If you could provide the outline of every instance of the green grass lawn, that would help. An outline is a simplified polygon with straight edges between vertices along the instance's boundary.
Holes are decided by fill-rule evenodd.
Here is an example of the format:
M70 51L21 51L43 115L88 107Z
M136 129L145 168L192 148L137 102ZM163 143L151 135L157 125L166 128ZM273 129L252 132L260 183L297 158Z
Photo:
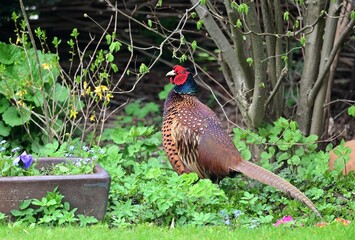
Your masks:
M344 239L355 239L355 224L353 223L347 226L339 224L332 224L323 228L315 227L303 227L291 228L268 226L254 229L242 228L231 230L226 227L183 227L172 229L148 226L146 225L134 226L131 228L115 228L111 229L103 225L99 225L91 227L80 228L76 227L39 227L31 228L11 227L0 225L0 239L5 240L25 240L40 239L51 240L82 239L86 240L93 239L140 239L145 240L154 239L174 239L189 240L194 239L198 240L205 239L216 239L220 240L231 239L258 239L265 240L270 239L274 240L299 239L325 240L332 239L340 240Z

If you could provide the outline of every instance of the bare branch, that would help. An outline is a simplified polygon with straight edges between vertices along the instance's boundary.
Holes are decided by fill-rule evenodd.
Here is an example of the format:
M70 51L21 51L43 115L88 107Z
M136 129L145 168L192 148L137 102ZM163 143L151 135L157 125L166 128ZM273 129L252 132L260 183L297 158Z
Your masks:
M313 102L319 89L328 72L331 65L338 51L346 39L346 38L350 33L353 29L355 25L355 20L351 18L351 20L347 25L344 31L339 35L339 39L338 40L334 45L334 46L327 59L322 72L321 71L312 89L309 93L308 100Z
M269 96L266 102L265 107L267 107L270 103L275 94L278 92L279 88L281 85L282 81L287 74L288 73L288 69L286 65L281 72L278 79L276 84Z
M191 0L192 4L195 5L197 4L196 11L203 23L208 32L209 33L219 49L220 49L222 53L223 59L225 59L228 66L231 72L232 76L235 81L236 87L239 91L242 89L242 84L245 80L245 76L239 62L238 63L238 58L234 51L233 47L223 33L220 28L215 21L206 7L206 6L199 4L199 0Z

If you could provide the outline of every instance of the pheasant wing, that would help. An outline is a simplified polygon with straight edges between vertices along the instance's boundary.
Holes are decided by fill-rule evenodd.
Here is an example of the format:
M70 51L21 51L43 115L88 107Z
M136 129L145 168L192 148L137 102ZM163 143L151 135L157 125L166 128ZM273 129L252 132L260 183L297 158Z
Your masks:
M199 150L198 152L200 138L198 133L188 126L184 124L179 120L175 120L172 125L172 138L175 143L177 150L179 156L184 165L191 171L196 172L200 178L209 178L203 166L200 165L199 160Z

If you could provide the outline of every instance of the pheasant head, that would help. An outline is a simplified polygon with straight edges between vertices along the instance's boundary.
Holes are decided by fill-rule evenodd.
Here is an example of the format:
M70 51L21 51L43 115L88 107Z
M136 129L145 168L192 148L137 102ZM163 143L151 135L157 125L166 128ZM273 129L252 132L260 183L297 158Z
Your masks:
M174 66L172 71L169 72L165 75L170 77L170 82L175 85L174 90L177 93L182 94L186 94L195 95L197 91L197 85L193 77L193 70L186 68L183 67L179 65L175 65L177 66Z

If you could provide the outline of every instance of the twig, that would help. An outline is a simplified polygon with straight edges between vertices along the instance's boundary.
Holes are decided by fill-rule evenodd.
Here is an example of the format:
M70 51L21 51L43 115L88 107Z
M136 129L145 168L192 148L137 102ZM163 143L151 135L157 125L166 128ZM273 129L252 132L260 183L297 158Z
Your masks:
M265 108L269 105L272 99L277 92L279 88L281 85L283 79L286 74L287 76L288 70L287 66L285 66L282 70L280 74L276 84L274 88L270 94L265 104Z

